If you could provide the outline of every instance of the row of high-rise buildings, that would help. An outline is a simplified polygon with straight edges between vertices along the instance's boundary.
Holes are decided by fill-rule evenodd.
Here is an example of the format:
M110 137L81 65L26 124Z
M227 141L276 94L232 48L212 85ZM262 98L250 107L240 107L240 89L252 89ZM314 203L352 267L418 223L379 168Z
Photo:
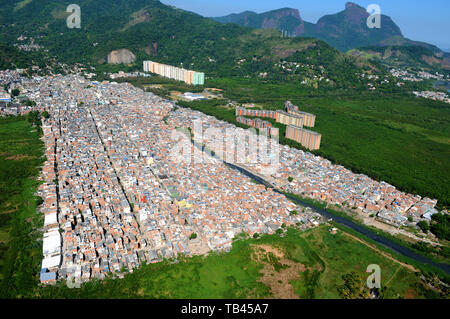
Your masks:
M315 127L315 121L316 115L304 112L298 110L298 107L293 105L290 101L285 102L286 111L279 110L275 111L267 110L262 110L248 109L240 107L236 108L236 116L250 116L255 117L270 118L275 119L277 123L280 123L286 125L294 125L300 127L306 126L309 127Z
M252 109L248 109L240 107L236 107L236 116L246 116L259 117L276 119L277 117L277 112L279 111L260 110Z
M289 139L293 140L299 143L306 148L312 150L317 150L320 148L321 138L321 134L313 131L308 130L303 128L303 126L311 127L315 127L315 122L316 116L313 114L305 112L299 110L298 106L293 105L290 101L286 101L285 106L286 112L287 110L289 124L287 124L285 137ZM297 123L301 122L297 119L302 119L302 123L300 125Z
M204 85L204 81L205 77L204 73L189 70L159 63L151 61L143 61L143 68L145 72L149 72L157 74L161 76L180 81L182 81L190 85Z
M277 111L248 109L240 107L236 108L235 114L238 122L250 126L257 128L262 128L271 127L270 122L252 119L248 119L242 116L247 116L267 118L275 119L276 122L286 125L286 138L296 141L306 148L312 150L316 150L320 148L321 138L321 134L302 128L305 126L314 128L316 115L301 111L288 100L285 104L286 111L278 110ZM276 128L272 128L273 132Z
M237 122L256 128L257 128L264 132L269 136L276 136L280 133L279 132L278 128L274 128L270 122L261 120L260 118L251 119L240 116L236 117Z
M304 118L295 114L288 113L281 111L277 111L277 116L276 121L287 126L292 125L300 127L303 127L304 123Z
M315 127L315 122L316 116L313 114L305 112L299 110L298 106L293 105L290 101L285 102L285 106L287 113L298 116L303 118L303 126L311 127Z

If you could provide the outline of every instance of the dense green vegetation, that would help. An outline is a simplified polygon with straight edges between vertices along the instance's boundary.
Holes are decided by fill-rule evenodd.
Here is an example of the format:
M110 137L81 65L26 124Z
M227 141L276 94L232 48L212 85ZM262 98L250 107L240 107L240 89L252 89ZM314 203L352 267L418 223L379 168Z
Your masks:
M430 228L428 222L427 222L423 220L419 222L418 221L417 225L424 233L428 233L428 232Z
M360 56L371 59L384 65L390 67L410 68L414 70L422 69L449 73L448 60L450 55L433 45L404 38L399 28L390 17L382 15L381 20L382 28L368 29L366 23L368 15L363 7L353 4L343 11L320 18L316 25L302 20L297 9L284 8L259 14L248 11L238 14L232 14L224 17L212 18L216 21L223 23L229 23L256 28L264 28L268 26L287 32L292 36L311 37L323 40L339 50L346 51L350 50L351 56Z
M432 216L432 221L430 229L432 233L436 235L439 239L449 241L450 239L450 215L438 214L436 214Z
M170 7L156 0L99 0L95 1L81 0L77 3L82 9L81 29L69 29L66 24L68 0L63 1L37 0L28 1L4 0L0 9L0 33L10 52L13 44L30 44L31 39L44 48L37 52L19 54L31 56L44 55L57 56L60 62L91 64L97 66L104 64L109 51L126 48L136 55L136 64L120 66L123 70L141 68L143 60L151 60L206 72L208 76L256 76L267 73L265 77L279 81L313 79L312 75L329 77L331 81L328 86L332 88L358 87L365 84L355 76L362 70L370 70L375 73L381 72L380 66L376 63L341 53L332 47L346 50L365 45L376 45L380 40L400 43L397 47L407 51L416 50L407 56L414 56L421 47L428 53L436 49L435 47L403 38L397 26L388 17L382 16L383 29L367 29L366 22L367 14L363 8L356 6L336 14L323 17L317 30L307 27L306 33L297 38L283 38L278 31L270 29L256 30L232 24L225 25L189 12ZM274 65L279 59L309 64L315 72L289 74ZM291 20L283 25L283 29L291 27L296 28ZM36 59L35 64L41 66L44 59ZM280 19L296 20L292 15ZM325 65L325 74L321 73L320 65ZM20 35L28 37L23 40L17 40ZM16 61L22 60L15 51ZM414 49L407 48L414 45Z
M156 0L109 1L105 0L97 1L81 0L77 3L82 9L82 29L68 29L65 20L68 15L65 10L70 1L56 2L45 0L34 0L18 5L16 0L6 0L1 9L5 15L0 30L7 45L26 44L32 38L45 48L50 56L57 56L60 62L78 62L96 66L98 73L121 69L125 71L142 70L142 60L151 60L206 72L207 77L261 77L269 81L284 82L306 89L315 89L313 94L332 90L341 92L368 90L368 81L360 77L360 73L367 72L380 75L380 79L377 84L381 90L398 91L393 78L389 78L389 83L381 82L386 74L382 66L377 62L344 54L323 41L305 37L282 38L276 30L255 30L231 24L224 25L198 15L165 5ZM126 47L136 55L136 63L129 65L104 65L108 52ZM289 62L307 65L302 67L282 68L277 62ZM16 40L19 35L25 35L29 38L22 41ZM43 67L44 59L35 64ZM374 37L364 36L368 39Z
M344 274L342 277L344 283L338 287L338 289L340 296L346 299L354 299L360 296L361 292L360 293L362 278L355 272L350 272L352 273Z
M274 64L289 57L298 51L302 52L297 62L307 63L315 66L307 77L321 76L319 65L325 61L332 67L326 74L333 77L332 86L341 88L349 84L356 85L360 83L356 75L364 69L370 69L374 72L381 72L378 66L361 59L357 60L340 52L322 41L310 38L282 38L276 30L254 30L230 24L224 25L192 13L170 7L155 0L101 0L95 1L81 0L76 3L82 8L82 23L80 29L68 29L66 23L67 14L65 10L70 1L33 0L19 7L15 0L6 0L1 9L5 14L0 30L9 46L16 43L27 44L31 37L47 50L51 56L58 56L59 61L72 63L78 62L97 66L105 62L108 53L114 50L126 48L136 55L136 63L130 66L121 66L124 70L137 68L142 70L142 60L151 60L206 72L207 76L258 76L262 74L269 79L282 81L302 78L306 74L287 74ZM21 35L26 35L28 39L21 41L16 40ZM337 72L346 73L340 79ZM100 66L100 70L111 69Z
M27 56L21 52L17 49L4 44L0 43L0 68L1 70L8 69L12 69L29 66L28 65Z
M41 244L42 233L37 230L43 225L42 215L37 213L36 207L43 201L34 195L39 183L36 179L43 161L43 144L40 138L40 128L33 125L37 120L37 114L33 114L27 117L16 117L0 118L0 298L15 297L23 296L35 288L38 282L38 275L40 266L42 250Z

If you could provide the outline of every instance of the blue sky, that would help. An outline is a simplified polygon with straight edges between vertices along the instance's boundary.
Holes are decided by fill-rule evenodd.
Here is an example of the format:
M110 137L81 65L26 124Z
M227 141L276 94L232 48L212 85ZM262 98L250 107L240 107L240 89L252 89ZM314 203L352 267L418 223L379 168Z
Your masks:
M430 0L426 1L410 0L359 0L354 2L366 8L371 3L378 4L381 8L382 13L390 16L401 29L404 36L413 40L422 41L434 44L445 50L450 51L450 0ZM315 23L321 16L338 12L344 10L346 1L342 0L318 0L314 1L308 0L160 0L166 4L173 5L179 8L197 13L204 16L221 16L233 13L239 13L246 10L254 11L258 13L280 8L287 7L295 8L299 9L301 17L307 21Z

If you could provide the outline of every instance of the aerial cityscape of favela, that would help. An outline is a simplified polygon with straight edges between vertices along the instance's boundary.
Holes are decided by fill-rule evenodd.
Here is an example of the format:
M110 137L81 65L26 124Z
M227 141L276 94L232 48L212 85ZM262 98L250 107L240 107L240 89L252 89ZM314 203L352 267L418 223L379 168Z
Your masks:
M173 308L174 313L206 316L258 314L278 317L272 302L279 300L320 299L450 299L450 59L450 3L446 1L324 1L262 0L258 1L178 0L1 0L0 15L0 299L90 299L199 300ZM206 306L200 300L233 300L237 303L251 299L253 303Z

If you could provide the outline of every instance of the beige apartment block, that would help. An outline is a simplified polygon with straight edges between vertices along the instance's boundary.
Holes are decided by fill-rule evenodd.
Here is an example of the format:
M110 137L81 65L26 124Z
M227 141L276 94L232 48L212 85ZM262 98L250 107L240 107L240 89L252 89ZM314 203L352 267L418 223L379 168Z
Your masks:
M290 125L286 129L286 138L293 140L299 143L306 148L312 150L317 150L320 148L321 138L321 134L313 131L307 130L303 128Z
M288 126L291 125L297 126L299 127L303 127L303 117L294 114L290 114L283 111L277 111L276 118L277 123L280 123Z
M290 111L289 113L294 115L303 117L303 125L309 127L313 127L315 126L315 122L316 116L313 114L305 112L299 111Z
M316 126L315 125L315 120L316 116L313 114L301 111L300 111L298 106L293 105L290 101L286 101L285 104L285 108L287 112L287 113L296 115L302 117L303 117L303 126L312 127Z

